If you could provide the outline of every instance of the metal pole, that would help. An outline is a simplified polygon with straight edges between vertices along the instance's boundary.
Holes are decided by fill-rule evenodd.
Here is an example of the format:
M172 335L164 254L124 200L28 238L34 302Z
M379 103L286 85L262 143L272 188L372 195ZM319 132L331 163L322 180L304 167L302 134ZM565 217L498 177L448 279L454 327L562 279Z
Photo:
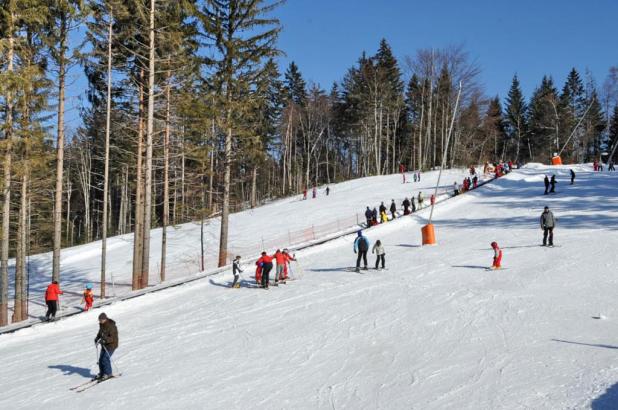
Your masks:
M592 106L594 102L594 97L586 110L573 130L561 150L559 151L558 156L560 156L568 144L568 143L573 136L576 131L579 127L589 111Z
M440 183L442 171L445 165L448 148L456 116L460 99L462 88L462 83L460 80L459 88L456 101L450 126L448 135L446 141L441 166L439 172L438 178L434 192L434 202L431 206L429 220L428 224L431 224L434 208L437 197L438 188Z

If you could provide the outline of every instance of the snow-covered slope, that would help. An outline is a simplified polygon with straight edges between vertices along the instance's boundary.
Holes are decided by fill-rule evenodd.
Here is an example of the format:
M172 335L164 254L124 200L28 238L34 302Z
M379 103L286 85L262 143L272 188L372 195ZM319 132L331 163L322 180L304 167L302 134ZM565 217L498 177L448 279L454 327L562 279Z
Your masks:
M391 199L396 199L398 207L406 196L417 195L421 190L428 199L437 180L438 172L422 173L422 182L413 183L410 174L405 185L400 175L379 176L354 180L330 186L332 192L326 197L322 186L317 198L303 201L301 196L286 198L255 209L230 215L229 255L241 254L244 258L255 256L263 249L271 251L316 237L355 225L358 218L362 223L365 206L378 206L382 200L389 206ZM99 294L101 252L100 240L91 243L62 250L61 259L61 287L66 291L62 303L63 308L79 305L85 284L91 281L94 285L95 295ZM189 223L168 228L167 280L189 276L199 271L200 263L200 224ZM108 295L121 295L130 291L132 266L133 234L108 238L107 271ZM30 256L30 316L36 317L44 313L43 293L51 278L52 253ZM220 219L210 219L205 229L205 264L207 269L216 267L219 242ZM161 253L161 229L155 229L151 231L150 272L150 284L159 283L159 276ZM455 180L461 182L467 170L459 169L443 172L441 183L446 190Z
M120 327L120 347L113 357L124 375L80 394L69 391L69 387L84 381L95 367L94 336L97 330L97 310L55 323L0 336L0 408L117 409L541 409L616 409L617 389L618 309L616 305L618 252L618 174L593 174L587 166L576 166L577 185L568 186L567 169L532 166L436 207L434 214L438 246L420 247L420 229L427 211L367 230L370 240L381 239L386 246L388 271L369 271L359 275L346 269L354 264L351 235L298 253L305 277L269 291L248 287L228 289L229 274L116 304L104 310ZM539 214L547 204L558 218L554 249L540 247ZM503 271L485 271L493 256L488 243L495 240L504 248ZM543 196L542 172L559 172L558 194Z

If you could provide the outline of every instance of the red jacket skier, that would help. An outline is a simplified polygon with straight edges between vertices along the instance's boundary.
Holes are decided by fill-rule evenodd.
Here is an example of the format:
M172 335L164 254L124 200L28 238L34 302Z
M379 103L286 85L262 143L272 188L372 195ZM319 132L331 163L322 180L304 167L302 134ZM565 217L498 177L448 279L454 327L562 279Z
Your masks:
M55 319L56 314L58 306L58 296L64 294L60 289L59 285L57 281L53 281L47 288L45 294L45 301L47 305L48 309L46 313L46 320L51 320Z
M288 278L288 268L290 261L294 261L297 260L293 257L295 256L290 255L287 249L285 249L284 248L283 253L285 257L284 274L284 280L287 280Z
M276 261L277 267L276 266L275 282L275 286L279 286L278 285L279 280L285 281L284 274L285 266L287 262L287 258L283 252L278 249L271 257Z
M265 252L262 252L261 257L257 260L256 264L260 272L260 277L258 282L258 273L256 270L256 281L264 288L268 289L269 283L269 274L272 267L272 260L274 259Z
M494 251L494 255L493 262L491 269L500 269L501 267L502 251L499 247L497 243L498 242L493 242L492 241L491 246Z

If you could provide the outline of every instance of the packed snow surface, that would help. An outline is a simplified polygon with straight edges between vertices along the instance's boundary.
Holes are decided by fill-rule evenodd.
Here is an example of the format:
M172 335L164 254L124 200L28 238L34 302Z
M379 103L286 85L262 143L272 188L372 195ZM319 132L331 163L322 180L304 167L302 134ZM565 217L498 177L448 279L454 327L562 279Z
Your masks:
M426 223L427 210L365 231L372 242L380 238L385 245L388 270L354 273L353 234L298 253L304 277L268 291L251 287L251 266L246 267L242 289L229 289L230 274L218 275L205 280L126 301L104 309L118 324L121 345L113 357L123 375L79 394L68 390L95 372L95 337L99 310L0 336L0 409L42 408L51 409L570 409L618 409L618 310L616 306L618 253L618 174L593 173L589 166L576 166L576 185L568 185L568 167L535 166L519 170L484 187L438 205L433 213L438 246L420 247L420 227ZM556 215L555 249L541 247L540 213L546 204ZM488 244L495 240L504 249L503 271L487 271L493 254ZM540 175L551 172L558 173L558 194L544 196ZM363 208L366 200L351 190L345 200ZM319 217L308 208L303 210L302 218ZM264 227L274 219L262 214ZM394 175L390 184L402 184ZM385 179L380 188L390 189Z

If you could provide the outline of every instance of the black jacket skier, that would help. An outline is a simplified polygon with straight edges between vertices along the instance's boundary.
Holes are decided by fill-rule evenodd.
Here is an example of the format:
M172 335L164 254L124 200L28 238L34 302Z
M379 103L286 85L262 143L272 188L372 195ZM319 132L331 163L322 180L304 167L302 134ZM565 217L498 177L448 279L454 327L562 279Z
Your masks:
M556 179L555 175L552 175L550 182L551 187L549 192L552 193L556 192L555 191L555 186L557 182Z
M408 198L405 198L403 202L402 201L402 205L404 209L404 215L408 215L410 213L410 209L411 204Z
M547 206L546 206L540 218L540 226L544 233L543 240L543 246L549 245L550 247L553 246L553 230L556 225L556 221L554 216ZM549 238L549 244L546 242Z
M381 205L379 207L379 212L381 215L384 211L385 213L387 209L383 202L381 202Z
M371 220L373 216L373 212L371 210L369 206L367 206L365 213L365 215L367 223L367 227L371 226Z
M571 183L572 186L574 183L574 182L576 176L574 171L572 170L574 169L570 169Z
M544 180L545 190L544 194L548 194L550 182L548 177L549 176L545 175Z
M390 211L392 215L393 220L394 219L396 218L396 214L397 208L394 199L393 199L391 204L390 207Z

